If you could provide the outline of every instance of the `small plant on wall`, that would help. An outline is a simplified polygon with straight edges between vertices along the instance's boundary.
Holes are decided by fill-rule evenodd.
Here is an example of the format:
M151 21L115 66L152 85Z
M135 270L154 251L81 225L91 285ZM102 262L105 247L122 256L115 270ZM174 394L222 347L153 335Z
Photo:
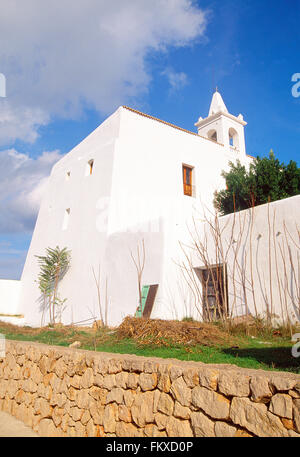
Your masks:
M37 281L43 298L43 309L49 309L49 324L55 324L57 318L60 322L66 299L61 299L58 294L58 287L59 283L65 275L70 265L71 257L70 251L66 248L60 249L58 245L56 248L46 248L46 256L36 256L40 267L40 270Z

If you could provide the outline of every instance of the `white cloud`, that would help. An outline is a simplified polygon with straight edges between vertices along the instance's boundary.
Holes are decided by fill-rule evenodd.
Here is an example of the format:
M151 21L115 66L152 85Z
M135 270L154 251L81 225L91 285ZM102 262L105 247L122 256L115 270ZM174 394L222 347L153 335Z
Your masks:
M45 152L36 159L31 158L27 155L18 152L14 149L0 151L0 212L1 216L0 221L0 233L32 232L47 180L53 165L62 157L58 151Z
M49 115L43 110L37 107L29 107L27 108L20 106L16 103L10 103L8 99L1 101L0 106L0 144L6 144L11 143L18 139L21 139L26 142L30 143L34 143L38 135L37 130L40 126L45 125L49 122Z
M204 34L206 23L206 14L191 0L153 0L149 2L145 0L55 0L44 2L37 0L1 0L0 33L0 71L5 74L7 82L7 99L0 99L0 142L7 145L10 140L20 139L31 142L35 141L39 125L45 125L54 116L77 117L85 106L94 108L103 114L107 114L121 104L129 103L131 97L137 97L146 92L152 74L145 61L150 52L164 52L171 46L179 47L189 45ZM184 84L184 74L180 74L169 82L175 85Z
M171 92L179 90L185 86L188 82L188 78L185 72L177 72L173 70L174 69L167 67L162 73L162 75L166 76L170 85L170 90Z

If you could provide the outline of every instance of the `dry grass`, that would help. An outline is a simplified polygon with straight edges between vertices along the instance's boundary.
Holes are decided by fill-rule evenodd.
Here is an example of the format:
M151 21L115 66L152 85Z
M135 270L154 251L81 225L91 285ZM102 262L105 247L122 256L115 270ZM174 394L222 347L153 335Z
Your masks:
M0 322L1 333L15 335L24 335L26 339L41 340L59 340L63 341L67 344L71 344L75 341L80 341L81 345L90 345L94 346L108 343L114 340L120 341L126 339L132 339L139 347L144 346L169 347L179 345L183 345L187 348L197 345L211 346L233 345L236 339L224 329L219 328L215 325L210 323L202 323L194 321L172 321L164 320L135 318L128 315L118 328L99 327L94 325L89 327L83 326L65 326L58 324L53 327L46 326L38 328L34 328L26 326L21 327L8 323Z
M227 332L219 328L213 324L207 323L181 321L170 321L155 319L146 319L136 318L127 316L117 330L117 335L120 339L125 338L131 338L141 345L170 346L175 344L190 345L195 345L214 346L234 343L234 338Z
M1 329L2 329L9 333L17 333L29 335L38 335L43 332L50 329L48 328L50 327L44 327L34 328L26 326L19 326L5 322L1 321L0 323L1 325Z
M265 322L259 319L250 317L232 319L227 322L207 323L190 320L182 321L138 318L127 316L118 328L110 328L97 325L89 326L65 326L59 323L53 327L48 326L37 328L25 326L19 326L4 322L0 322L0 332L13 335L24 335L25 339L40 340L44 338L51 340L59 339L67 344L71 344L75 341L80 341L82 345L90 345L105 344L111 342L131 339L140 347L145 346L168 347L182 345L186 348L197 345L213 347L230 347L239 345L238 339L251 336L271 339L271 341L288 337L286 329L280 328L275 329L266 326Z
M276 334L268 335L268 341L263 337L257 338L246 336L245 332L257 332L258 328L253 328L252 322L235 322L236 325L223 327L224 323L203 323L192 321L170 321L127 317L118 328L75 326L68 326L56 325L53 329L47 326L42 328L21 327L0 321L0 331L9 339L13 340L38 342L50 345L68 346L76 341L81 343L80 348L89 350L127 354L134 354L149 357L175 358L182 360L192 360L204 363L227 363L249 368L281 370L299 373L299 361L291 355L292 344L290 340L281 336L280 329L276 329Z
M275 327L270 325L270 323L265 319L258 317L254 317L250 315L228 319L227 321L218 323L219 328L226 329L231 335L259 337L264 338L269 338L273 340L280 338L291 339L292 335L300 331L299 323L298 325L278 325Z
M62 342L68 345L76 341L80 341L81 345L94 346L96 344L101 344L111 340L111 329L107 327L100 327L96 325L90 326L79 326L71 325L65 326L61 324L56 324L53 326L46 326L37 328L26 326L19 326L4 322L0 320L0 332L11 336L12 340L15 336L19 336L23 335L26 340L30 340L44 342L47 344L54 344L57 342Z
M22 314L9 314L1 313L0 315L0 319L2 317L13 317L20 318L24 318L24 315Z

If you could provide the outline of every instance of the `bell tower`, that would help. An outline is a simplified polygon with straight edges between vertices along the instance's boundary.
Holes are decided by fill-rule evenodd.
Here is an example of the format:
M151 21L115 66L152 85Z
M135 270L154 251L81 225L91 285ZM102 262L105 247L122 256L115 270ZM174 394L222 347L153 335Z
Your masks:
M215 93L213 95L209 110L208 117L203 119L201 116L195 124L198 130L198 134L224 145L233 156L240 157L246 155L244 132L244 126L247 125L243 118L242 114L235 116L229 113L221 95L216 87Z

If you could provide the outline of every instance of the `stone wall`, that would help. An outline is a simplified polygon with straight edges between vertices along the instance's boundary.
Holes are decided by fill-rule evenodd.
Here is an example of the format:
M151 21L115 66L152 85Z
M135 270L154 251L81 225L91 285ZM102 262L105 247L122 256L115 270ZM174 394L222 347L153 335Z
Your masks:
M6 341L6 358L0 360L0 409L14 415L42 436L57 436L178 437L205 436L209 437L238 436L300 436L300 376L295 374L243 369L230 365L210 365L192 362L183 362L173 359L146 358L129 355L111 354L45 345L37 343Z

